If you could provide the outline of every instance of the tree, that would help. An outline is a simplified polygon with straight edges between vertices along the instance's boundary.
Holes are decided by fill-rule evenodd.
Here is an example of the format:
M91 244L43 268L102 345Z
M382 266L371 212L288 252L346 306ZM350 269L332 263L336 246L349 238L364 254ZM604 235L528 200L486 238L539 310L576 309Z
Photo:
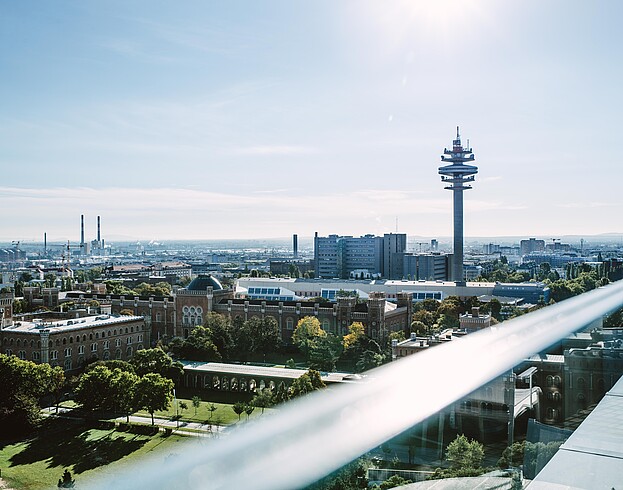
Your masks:
M436 314L426 310L419 310L413 314L413 322L418 322L423 323L429 330L433 326L436 320L437 316Z
M332 334L316 337L308 341L308 352L309 368L329 372L335 370L336 362L343 350L342 342L340 338Z
M462 434L456 437L453 441L449 443L446 449L446 458L452 469L473 469L480 468L484 453L483 445L477 441L473 440L470 441Z
M187 403L185 401L181 401L177 403L179 404L178 405L181 412L188 409L189 408Z
M379 366L383 363L385 357L381 354L370 350L365 350L356 364L356 372L364 372Z
M129 415L134 411L136 402L136 387L140 378L136 374L116 368L112 371L112 375L110 379L111 387L111 391L113 410L126 414L126 421L129 422Z
M233 326L229 317L213 312L208 312L203 326L210 329L212 335L211 338L221 356L225 360L229 360L234 353L236 345L234 339L235 336Z
M319 320L315 317L311 316L306 316L299 321L293 333L292 339L295 345L297 345L302 352L307 355L309 351L309 345L312 340L318 337L323 337L327 335L325 331L321 327Z
M249 418L249 417L254 410L255 408L256 407L252 404L246 404L244 410L247 416L247 421Z
M72 479L72 477L71 472L67 469L65 469L61 479L58 480L57 488L74 488L75 486L75 479Z
M53 394L56 408L56 412L58 415L58 410L62 395L63 388L65 387L66 381L65 375L63 369L59 366L55 366L52 370L50 382L50 390Z
M326 386L324 382L322 381L320 373L315 370L311 369L292 382L289 392L290 398L301 396Z
M57 389L58 383L63 377L58 369L53 369L49 364L42 364L38 365L29 361L22 360L15 356L7 356L0 353L0 383L2 387L0 391L0 425L4 434L11 435L21 435L33 429L40 419L40 408L37 401L45 395L52 393Z
M192 331L188 338L184 339L177 337L172 340L169 345L169 350L178 358L191 360L208 362L215 361L221 361L222 358L211 338L211 333L210 329L200 326L196 326Z
M517 467L521 466L524 462L524 453L526 442L524 441L512 443L512 446L505 448L497 464L500 469L505 469L511 467Z
M163 377L155 373L149 373L140 378L136 386L136 404L137 408L144 408L150 413L152 421L152 425L154 425L154 412L157 410L167 410L172 399L172 392L174 385L173 381Z
M250 353L265 353L275 351L279 345L280 339L280 331L277 322L274 318L268 316L264 318L254 317L245 322L243 329L245 334L251 340L250 345Z
M135 374L136 372L134 366L129 362L121 360L115 359L104 361L98 361L88 364L85 369L85 372L88 372L98 366L102 366L106 367L111 370L118 369Z
M176 380L180 378L184 373L182 364L173 360L168 354L164 352L160 347L150 349L142 349L135 352L131 360L131 363L137 375L142 376L148 373L156 373L167 378Z
M111 410L114 405L114 396L112 379L113 377L113 372L105 366L96 366L81 376L76 392L75 397L76 402L81 405L84 409L92 411L99 410Z
M419 335L424 335L428 333L429 328L427 325L420 321L413 321L411 325L411 331L414 332Z
M261 409L261 413L264 414L264 410L274 404L272 391L266 388L261 390L255 395L251 401L251 403L253 406Z
M210 403L209 407L208 405L208 410L210 414L209 417L209 422L211 423L212 418L213 414L217 409L217 408L214 403Z
M344 349L347 349L354 345L361 336L365 335L365 330L364 325L360 322L354 322L348 327L349 333L343 337L343 343Z
M134 312L130 309L126 309L128 308L120 310L120 315L125 316L134 316Z
M197 411L199 408L201 404L201 400L199 396L193 396L192 399L192 404L195 410L195 416L197 415Z
M246 404L240 401L238 401L232 406L232 410L238 415L238 420L240 421L241 414L245 411L246 405Z
M380 490L386 490L397 487L400 487L411 483L411 480L404 479L404 478L398 475L394 475L389 478L381 483L377 488Z

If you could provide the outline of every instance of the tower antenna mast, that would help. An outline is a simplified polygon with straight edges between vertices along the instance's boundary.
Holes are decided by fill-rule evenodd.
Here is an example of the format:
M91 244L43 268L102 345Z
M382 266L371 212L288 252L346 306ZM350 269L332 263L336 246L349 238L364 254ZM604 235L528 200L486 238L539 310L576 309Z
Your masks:
M464 238L463 233L463 191L473 188L468 184L475 180L474 174L478 173L478 167L466 163L476 160L468 144L466 148L462 146L459 129L457 125L457 134L450 151L446 147L440 161L450 163L438 169L442 182L449 184L444 188L453 192L453 225L454 229L453 246L452 280L459 284L464 284L463 261L464 252L463 247Z

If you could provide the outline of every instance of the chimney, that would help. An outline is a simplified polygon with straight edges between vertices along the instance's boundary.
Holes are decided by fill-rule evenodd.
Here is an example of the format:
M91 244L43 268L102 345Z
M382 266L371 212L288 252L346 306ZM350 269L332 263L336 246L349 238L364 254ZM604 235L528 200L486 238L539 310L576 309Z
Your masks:
M84 215L81 215L81 237L80 246L83 250L85 242L84 239Z
M47 234L48 233L44 232L44 255L47 255Z
M293 258L298 258L298 236L297 234L293 234Z
M472 317L479 317L479 307L472 307Z
M99 247L101 242L100 229L100 216L97 216L97 239L98 245Z

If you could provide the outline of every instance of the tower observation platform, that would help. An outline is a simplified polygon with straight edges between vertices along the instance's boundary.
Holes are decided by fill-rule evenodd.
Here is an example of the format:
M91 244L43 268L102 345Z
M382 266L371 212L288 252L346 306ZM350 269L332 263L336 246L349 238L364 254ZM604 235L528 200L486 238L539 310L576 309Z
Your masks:
M462 145L458 125L457 134L451 150L445 148L440 160L451 164L439 167L442 182L448 184L445 189L453 191L453 218L454 228L453 247L452 280L458 283L464 283L463 268L463 243L464 239L463 232L463 191L472 188L468 183L475 180L474 175L479 172L477 167L465 162L473 162L475 158L468 141L467 148Z

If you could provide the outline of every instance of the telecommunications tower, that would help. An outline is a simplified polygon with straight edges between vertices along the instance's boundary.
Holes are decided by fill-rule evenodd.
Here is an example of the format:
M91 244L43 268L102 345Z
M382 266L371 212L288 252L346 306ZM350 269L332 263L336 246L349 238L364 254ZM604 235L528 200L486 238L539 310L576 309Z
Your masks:
M472 187L466 183L475 181L474 175L479 172L477 167L466 163L474 161L475 158L469 145L469 140L466 148L462 146L458 125L457 128L457 134L451 150L444 148L444 153L441 157L442 162L449 162L450 164L439 168L439 172L442 182L449 184L444 188L453 191L453 208L454 230L452 271L451 280L460 283L464 283L463 265L463 191Z

